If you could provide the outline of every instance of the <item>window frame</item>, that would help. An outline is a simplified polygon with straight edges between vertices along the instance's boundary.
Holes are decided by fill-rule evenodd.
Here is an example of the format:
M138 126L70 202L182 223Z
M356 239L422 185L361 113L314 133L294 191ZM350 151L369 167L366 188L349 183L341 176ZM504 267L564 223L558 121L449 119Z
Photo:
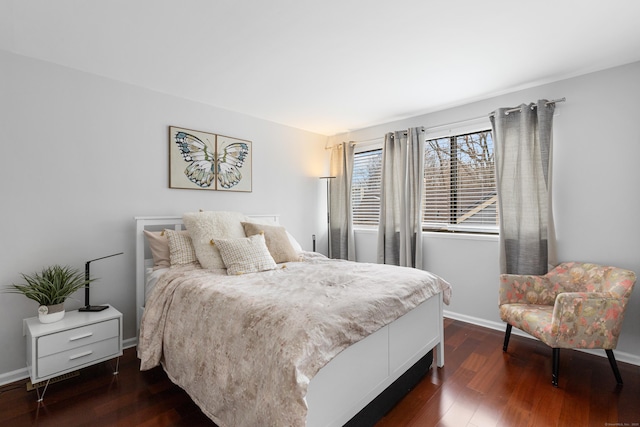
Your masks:
M445 125L426 128L423 135L426 151L426 141L434 139L456 136L466 135L481 132L488 131L492 132L492 128L487 116L456 123L455 125ZM499 236L499 223L492 225L480 225L442 224L442 226L436 228L428 226L427 227L423 221L422 228L423 233L431 233L443 235L464 234L474 235L479 237L484 236L488 238L493 238ZM383 137L377 139L373 139L366 142L356 144L355 149L355 155L365 152L382 150L384 139ZM377 230L379 222L379 212L378 215L378 223L374 225L357 224L354 220L354 229L373 231L371 230ZM493 149L495 157L495 143ZM424 186L424 176L422 183Z
M493 224L454 224L450 222L451 217L457 217L459 213L457 209L458 198L452 203L448 203L448 209L451 214L447 222L428 222L424 220L427 199L426 194L423 200L423 217L422 228L423 232L446 233L454 233L458 232L493 235L499 234L499 223ZM425 137L425 156L427 148L427 141L442 139L448 139L450 144L449 149L449 155L452 157L455 150L456 159L459 159L458 141L457 138L485 132L493 133L490 125L477 125L472 128L464 128L448 129L444 132L427 134ZM449 175L452 181L456 182L455 189L450 189L456 196L459 192L458 179L458 172L453 168ZM497 217L497 192L490 200L495 199ZM495 147L492 143L492 150L495 163ZM454 166L457 168L459 161L455 161ZM425 186L426 176L422 179ZM491 135L492 142L493 144L493 135ZM495 173L494 175L494 184L495 182Z

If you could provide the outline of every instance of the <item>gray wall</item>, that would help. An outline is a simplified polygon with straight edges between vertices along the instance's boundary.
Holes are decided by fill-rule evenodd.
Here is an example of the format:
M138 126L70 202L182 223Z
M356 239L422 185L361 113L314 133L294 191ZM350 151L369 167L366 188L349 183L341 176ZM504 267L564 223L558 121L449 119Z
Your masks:
M94 285L92 303L111 303L125 314L125 339L132 343L135 335L134 284L134 215L176 215L195 209L237 210L249 213L280 213L282 223L310 250L312 233L319 235L318 249L325 249L324 183L317 179L328 171L328 152L323 149L328 138L243 115L168 96L66 68L0 51L0 127L4 152L0 159L0 184L2 237L0 247L0 287L20 280L19 272L32 272L48 264L61 263L81 268L86 260L123 250L125 255L92 264L92 274L102 279ZM378 138L386 132L414 126L431 127L485 116L496 108L547 98L567 97L567 102L558 105L555 121L554 162L554 204L560 260L581 260L616 265L640 272L640 197L637 189L640 179L637 160L640 156L640 63L633 64L537 87L330 138L330 142ZM173 125L218 133L253 141L253 193L231 193L168 189L167 127ZM497 239L428 234L425 243L425 267L447 279L454 285L453 300L447 315L502 330L497 311ZM26 376L22 319L35 315L36 304L20 296L0 294L0 384ZM640 365L640 291L635 290L630 303L617 353L619 359ZM375 231L357 232L358 260L375 260ZM67 310L81 306L82 294L67 303Z
M434 127L481 117L500 107L516 106L543 98L552 99L566 97L567 101L557 105L554 123L553 172L553 200L560 261L585 261L619 266L640 273L640 189L640 167L640 62L519 91L453 108L332 137L330 144L345 141L363 141L382 136L386 132L416 126ZM447 309L447 315L491 327L503 329L497 308L498 273L498 238L466 238L462 235L448 235L428 233L425 237L424 248L425 268L449 280L454 288L452 303ZM631 296L616 354L618 359L640 365L640 289L636 289ZM356 240L357 260L362 261L375 261L376 232L358 230Z
M327 166L326 137L146 90L70 69L0 51L0 128L3 153L0 157L0 183L2 235L0 239L0 288L21 280L19 273L31 273L53 263L67 264L82 269L86 260L122 251L124 255L93 263L91 273L101 279L92 286L92 304L109 303L124 313L124 339L135 338L134 216L157 215L176 215L200 209L241 211L247 213L281 214L281 221L306 249L311 249L311 234L322 236L326 226L320 213L325 210L323 186L318 177L324 174ZM168 125L212 132L253 141L253 193L168 189ZM22 334L22 319L36 315L37 304L18 295L0 293L0 384L25 375L25 346ZM83 296L80 292L75 300L67 300L66 309L71 310L82 306Z

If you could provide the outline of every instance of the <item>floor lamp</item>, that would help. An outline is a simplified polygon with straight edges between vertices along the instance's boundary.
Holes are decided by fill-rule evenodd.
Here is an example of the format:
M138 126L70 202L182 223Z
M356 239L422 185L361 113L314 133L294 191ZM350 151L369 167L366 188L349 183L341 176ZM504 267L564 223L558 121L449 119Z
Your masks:
M327 214L327 228L328 234L327 232L328 246L328 257L332 259L331 238L331 227L330 223L331 217L331 197L330 180L337 178L334 176L323 176L318 179L322 179L326 180L326 185L327 189L326 193L327 197L327 208L326 206Z

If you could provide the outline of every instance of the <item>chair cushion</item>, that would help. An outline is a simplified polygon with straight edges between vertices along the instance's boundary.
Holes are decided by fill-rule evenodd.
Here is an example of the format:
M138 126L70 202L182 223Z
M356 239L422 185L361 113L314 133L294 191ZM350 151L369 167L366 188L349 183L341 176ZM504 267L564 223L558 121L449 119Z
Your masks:
M548 345L553 346L557 339L553 335L552 326L553 306L528 304L503 304L500 308L500 315L502 320L523 331L539 339Z

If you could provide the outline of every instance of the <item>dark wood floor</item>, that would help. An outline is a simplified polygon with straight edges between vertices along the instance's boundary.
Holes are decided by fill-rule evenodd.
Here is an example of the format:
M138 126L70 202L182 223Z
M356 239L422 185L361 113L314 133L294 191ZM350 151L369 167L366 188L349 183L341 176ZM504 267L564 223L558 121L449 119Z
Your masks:
M445 319L445 368L435 368L388 414L378 423L377 427L402 426L537 426L640 426L640 367L619 362L620 370L625 383L622 387L617 386L606 358L569 350L561 352L559 389L551 386L551 350L539 342L512 335L508 354L502 352L503 333L456 321ZM168 380L160 368L141 373L134 349L128 349L120 361L120 375L113 376L108 363L82 370L79 376L50 385L42 404L37 404L35 391L26 391L26 380L0 387L0 427L36 426L213 426L184 392Z

